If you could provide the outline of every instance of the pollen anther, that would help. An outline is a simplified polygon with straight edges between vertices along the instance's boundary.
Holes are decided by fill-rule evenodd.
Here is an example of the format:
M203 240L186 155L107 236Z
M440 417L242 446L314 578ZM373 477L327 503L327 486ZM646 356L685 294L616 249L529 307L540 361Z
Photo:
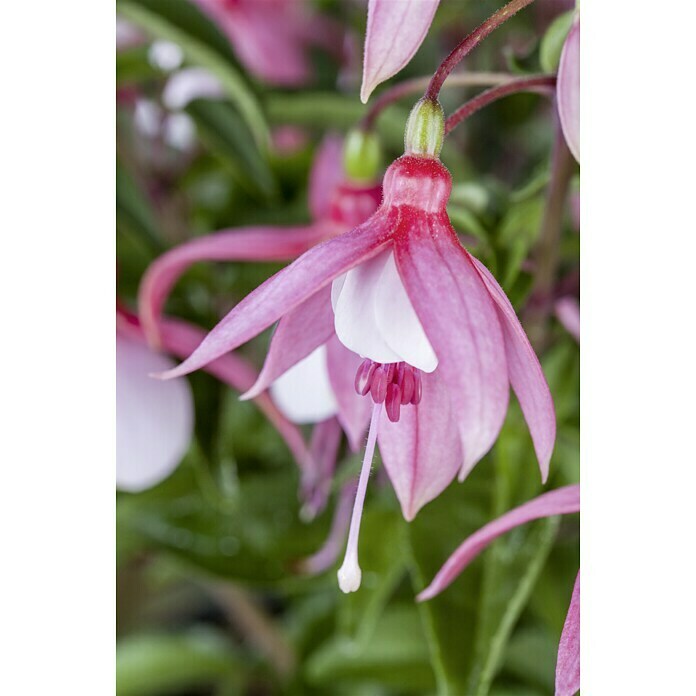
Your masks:
M357 393L363 397L369 393L375 405L384 403L387 416L393 422L397 422L400 417L401 406L409 404L417 405L422 397L421 371L404 362L383 364L375 362L369 359L365 359L358 369L355 378L355 388Z

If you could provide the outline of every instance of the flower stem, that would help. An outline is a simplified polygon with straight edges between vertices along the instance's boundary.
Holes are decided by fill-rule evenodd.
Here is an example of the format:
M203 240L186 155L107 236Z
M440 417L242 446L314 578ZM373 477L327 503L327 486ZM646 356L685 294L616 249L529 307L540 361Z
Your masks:
M547 191L546 205L540 231L536 255L536 269L526 322L528 334L532 345L538 350L543 349L546 339L547 324L549 315L553 306L553 294L558 268L563 217L568 187L575 168L575 161L567 146L559 122L556 129L556 138L552 158L550 179Z
M424 95L425 99L434 101L438 99L439 93L446 79L461 60L479 43L498 27L520 10L530 4L534 0L512 0L496 12L460 42L438 67L430 82Z
M362 118L359 125L360 129L366 131L371 130L382 111L404 97L419 93L428 87L431 78L427 76L406 80L382 92ZM514 76L508 73L480 72L467 72L467 73L452 74L445 87L470 86L486 86L506 83Z
M471 115L494 101L511 94L522 92L532 92L553 94L553 89L556 83L556 77L552 75L538 75L511 79L505 83L498 85L479 94L461 106L446 119L445 126L445 135L451 132L454 128Z

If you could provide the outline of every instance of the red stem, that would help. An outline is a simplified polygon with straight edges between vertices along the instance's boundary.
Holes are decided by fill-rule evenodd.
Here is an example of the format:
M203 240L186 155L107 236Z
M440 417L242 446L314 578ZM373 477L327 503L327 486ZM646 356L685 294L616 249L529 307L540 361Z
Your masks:
M530 4L534 0L512 0L496 12L460 42L440 65L432 78L424 96L426 99L437 100L440 91L445 80L456 66L470 51L499 26L519 11Z
M471 115L489 104L501 98L514 93L525 92L553 93L557 78L553 75L538 75L536 76L516 78L506 83L484 91L461 106L446 119L445 126L445 135L449 134L454 128Z
M418 77L409 79L397 84L383 92L379 96L372 104L361 120L359 128L366 131L371 130L381 112L392 104L406 96L420 92L430 84L430 77ZM476 72L469 72L462 74L452 75L446 87L490 86L505 83L511 79L512 75L504 73Z

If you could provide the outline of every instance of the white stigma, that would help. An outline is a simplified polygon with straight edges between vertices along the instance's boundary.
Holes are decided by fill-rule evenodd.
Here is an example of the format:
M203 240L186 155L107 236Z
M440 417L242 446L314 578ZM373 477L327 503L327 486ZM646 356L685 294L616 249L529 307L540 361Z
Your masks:
M362 467L356 492L344 561L337 574L340 589L345 593L354 592L360 588L362 574L358 561L358 541L360 525L367 485L376 443L378 425L382 404L374 404Z
M346 556L342 565L337 574L339 586L342 592L348 593L357 591L360 587L362 574L357 557L357 553L351 553Z

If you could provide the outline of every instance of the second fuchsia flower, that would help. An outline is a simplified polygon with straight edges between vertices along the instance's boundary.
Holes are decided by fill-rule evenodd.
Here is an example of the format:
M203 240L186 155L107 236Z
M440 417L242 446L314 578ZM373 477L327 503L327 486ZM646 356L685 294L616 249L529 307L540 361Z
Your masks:
M184 363L160 376L167 379L190 373L249 340L279 320L262 373L246 398L260 393L294 365L325 344L328 350L339 342L356 355L351 373L345 361L334 363L334 369L342 369L341 379L373 402L370 434L354 511L345 563L338 575L343 591L353 591L360 585L360 570L357 560L357 533L373 451L376 441L406 519L411 521L421 507L438 495L458 475L462 480L494 444L507 413L510 385L516 393L532 437L544 481L547 475L556 429L552 399L542 369L507 297L488 270L462 247L445 211L452 179L438 158L443 138L444 117L438 102L423 100L415 106L407 126L406 153L388 168L383 185L384 196L381 206L365 223L309 250L242 300L212 331Z

